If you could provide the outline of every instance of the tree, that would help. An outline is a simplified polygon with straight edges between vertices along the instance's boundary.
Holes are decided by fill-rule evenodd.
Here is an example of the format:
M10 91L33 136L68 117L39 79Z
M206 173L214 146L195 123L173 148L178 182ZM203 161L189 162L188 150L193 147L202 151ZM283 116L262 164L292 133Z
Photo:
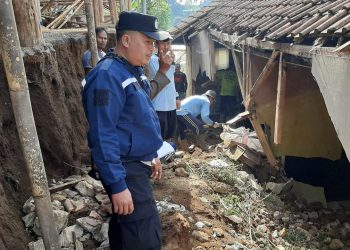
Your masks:
M171 10L167 0L146 0L147 6L147 14L156 16L158 19L159 30L167 30L170 28L171 22ZM132 7L139 12L143 11L142 10L142 1L140 0L134 0L133 3Z

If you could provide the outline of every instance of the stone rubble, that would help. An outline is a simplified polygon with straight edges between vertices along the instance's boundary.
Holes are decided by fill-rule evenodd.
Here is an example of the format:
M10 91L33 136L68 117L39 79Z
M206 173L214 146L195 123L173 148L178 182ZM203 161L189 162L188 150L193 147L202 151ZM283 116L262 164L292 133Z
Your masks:
M214 242L220 245L220 249L296 249L300 250L313 249L350 249L350 221L342 219L349 215L339 209L335 211L324 208L314 210L303 203L283 197L286 183L278 183L271 181L266 184L260 184L252 174L242 170L241 165L234 163L224 156L219 157L215 154L208 154L197 147L193 147L191 157L188 152L180 151L176 152L173 161L164 165L166 171L173 171L174 178L185 179L191 181L192 176L199 176L206 181L208 190L211 195L205 195L198 197L198 201L212 211L197 213L181 204L172 203L171 198L162 200L156 202L159 213L173 216L173 220L179 223L172 229L177 232L187 231L194 249L211 249L207 247ZM61 248L66 249L83 249L92 242L97 250L109 250L108 234L109 216L112 212L110 200L106 194L101 183L86 175L83 180L73 187L51 194L52 203L56 226L59 233ZM41 238L38 220L35 214L35 208L33 198L29 198L23 206L24 215L22 219L26 228L37 236L28 244L29 249L44 249L43 242ZM52 180L50 184L57 185L75 180L82 177L77 175L61 180ZM203 217L197 217L199 213Z

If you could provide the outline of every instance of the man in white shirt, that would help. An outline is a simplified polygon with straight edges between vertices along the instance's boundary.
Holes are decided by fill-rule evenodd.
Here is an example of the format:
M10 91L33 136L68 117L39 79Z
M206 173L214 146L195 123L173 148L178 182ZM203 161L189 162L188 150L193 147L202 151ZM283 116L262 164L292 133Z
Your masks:
M95 31L96 33L96 38L98 53L98 61L102 59L106 54L103 50L105 49L107 42L107 31L102 27L96 27ZM90 50L86 50L83 55L82 61L85 73L86 76L92 68L91 57L91 52Z
M174 139L176 131L176 122L177 120L176 115L177 99L178 95L175 88L174 78L175 66L172 64L166 73L167 78L170 79L170 83L156 95L152 101L154 107L158 115L160 121L161 129L161 133L163 140ZM159 61L164 55L172 53L171 48L171 43L172 39L171 35L167 32L163 31L162 33L166 35L166 39L160 41L156 41L156 45L158 50L158 53L152 56L150 61L148 64L149 78L152 79L155 75L159 69Z

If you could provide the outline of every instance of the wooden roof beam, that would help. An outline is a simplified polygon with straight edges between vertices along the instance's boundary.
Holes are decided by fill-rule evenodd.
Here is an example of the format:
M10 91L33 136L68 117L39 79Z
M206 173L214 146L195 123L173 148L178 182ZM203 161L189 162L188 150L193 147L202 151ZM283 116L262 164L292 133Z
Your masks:
M280 52L275 50L276 51L273 51L271 56L261 73L255 82L253 86L250 91L246 106L249 107L251 104L254 97L263 84L267 81L266 80L270 75L274 66L275 66L277 62L276 59L278 56Z

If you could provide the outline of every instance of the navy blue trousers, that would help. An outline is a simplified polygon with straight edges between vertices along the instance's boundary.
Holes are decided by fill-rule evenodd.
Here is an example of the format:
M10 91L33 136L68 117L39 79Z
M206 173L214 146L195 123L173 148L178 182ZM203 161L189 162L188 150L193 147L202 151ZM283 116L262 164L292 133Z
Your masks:
M159 216L156 205L154 200L152 186L150 181L151 169L150 167L140 162L127 162L123 164L126 170L126 183L131 193L134 205L134 212L129 215L123 215L113 214L109 224L109 241L111 250L161 250L161 225ZM109 187L105 185L104 186L110 198L111 194Z
M163 140L175 139L175 136L177 124L176 110L172 110L170 111L156 111L160 122L161 129L161 133Z
M190 129L191 131L197 135L199 135L203 133L204 131L203 122L193 116L189 114L185 115L177 115L178 128L180 137L181 140L185 138L186 137L185 132L186 129Z

